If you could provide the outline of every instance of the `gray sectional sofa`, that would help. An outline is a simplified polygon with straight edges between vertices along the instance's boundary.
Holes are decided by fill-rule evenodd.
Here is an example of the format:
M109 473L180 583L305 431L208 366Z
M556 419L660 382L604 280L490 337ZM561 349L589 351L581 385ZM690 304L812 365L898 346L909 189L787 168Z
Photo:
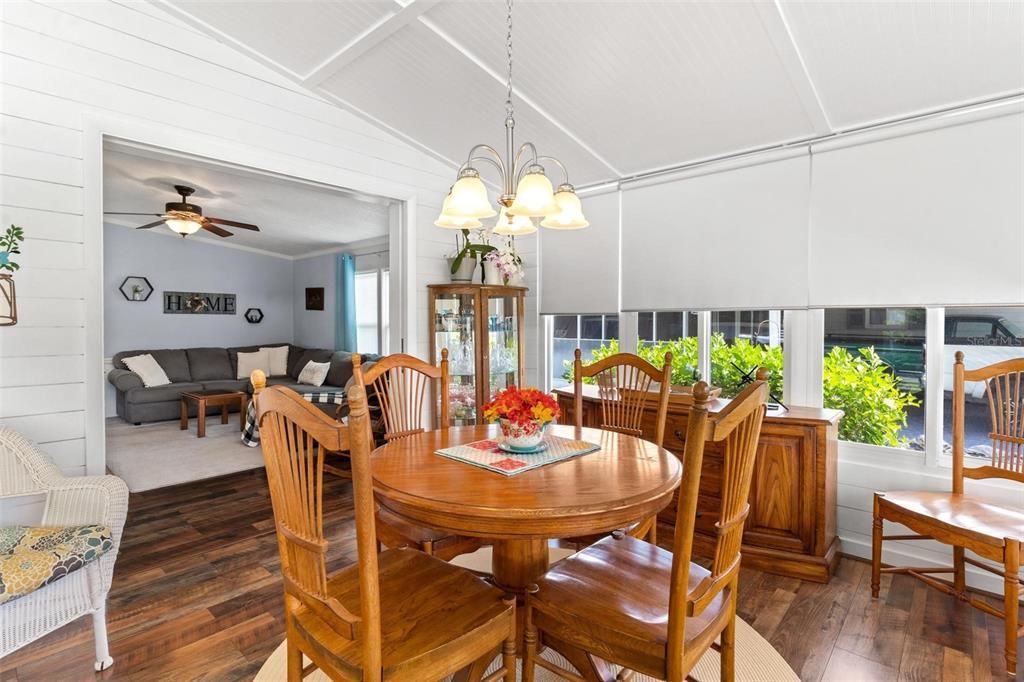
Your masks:
M268 385L285 385L301 393L343 390L352 375L351 353L322 349L308 349L291 344L277 343L246 347L169 349L124 351L114 354L108 380L117 390L116 408L118 416L134 424L175 419L180 417L180 397L182 392L204 390L235 390L253 392L248 378L236 379L238 352L255 352L261 347L289 346L287 375L268 377ZM138 375L127 369L122 358L150 353L165 372L172 383L167 385L146 388ZM297 376L309 361L332 363L324 384L318 387L297 383ZM378 356L366 355L363 362L372 363ZM190 406L190 416L194 416L195 406ZM220 407L210 408L210 412L219 411ZM334 414L334 406L329 406L330 414Z

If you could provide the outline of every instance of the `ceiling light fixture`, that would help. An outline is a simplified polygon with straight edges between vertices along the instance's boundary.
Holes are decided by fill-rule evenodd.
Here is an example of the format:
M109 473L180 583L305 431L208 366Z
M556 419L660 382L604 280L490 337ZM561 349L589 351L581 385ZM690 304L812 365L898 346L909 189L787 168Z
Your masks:
M198 231L202 227L201 223L189 217L181 216L171 216L166 219L165 224L173 231L183 237L193 234Z
M503 193L497 198L501 207L501 216L494 230L497 234L514 235L528 234L537 231L532 218L543 218L541 225L548 228L564 230L586 228L589 224L583 214L581 205L574 188L569 182L566 168L557 158L539 155L533 143L526 142L516 148L514 142L514 111L512 101L512 18L513 0L507 0L507 88L505 129L506 155L504 159L495 148L485 144L478 144L471 148L466 161L459 169L456 181L449 190L435 225L449 229L477 229L482 226L480 219L498 215L487 195L487 190L476 167L479 162L490 164L498 171ZM562 182L555 191L541 162L554 164L562 170Z

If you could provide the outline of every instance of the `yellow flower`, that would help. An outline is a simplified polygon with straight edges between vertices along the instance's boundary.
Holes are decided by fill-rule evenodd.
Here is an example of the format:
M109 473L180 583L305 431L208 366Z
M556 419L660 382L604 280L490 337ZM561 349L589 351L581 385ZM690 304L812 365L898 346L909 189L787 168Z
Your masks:
M553 409L538 403L533 405L531 411L535 419L536 419L543 423L551 421L553 417Z

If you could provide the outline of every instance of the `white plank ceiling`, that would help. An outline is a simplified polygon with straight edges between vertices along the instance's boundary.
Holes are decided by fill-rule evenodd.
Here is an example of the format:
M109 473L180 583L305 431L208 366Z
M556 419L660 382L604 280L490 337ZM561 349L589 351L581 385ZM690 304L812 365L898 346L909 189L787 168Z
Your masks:
M589 184L987 100L1024 93L1024 1L960 2L930 1L890 3L860 2L534 2L520 0L515 9L515 77L517 138L565 161L576 185ZM476 142L503 145L505 4L499 1L393 0L338 2L159 0L166 10L310 87L332 101L388 129L455 166Z

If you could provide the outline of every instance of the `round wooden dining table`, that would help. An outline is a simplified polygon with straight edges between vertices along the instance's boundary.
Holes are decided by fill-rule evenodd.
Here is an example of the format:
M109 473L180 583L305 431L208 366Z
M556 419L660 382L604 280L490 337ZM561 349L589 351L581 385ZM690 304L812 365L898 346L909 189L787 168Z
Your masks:
M681 464L676 456L652 443L633 436L597 429L557 425L549 427L547 434L599 444L600 450L509 476L435 454L439 449L500 436L498 425L477 425L430 431L393 441L372 452L371 465L378 504L420 525L461 535L483 538L493 545L492 570L495 584L522 597L531 584L548 569L548 539L575 537L615 530L651 516L669 504L681 478Z

